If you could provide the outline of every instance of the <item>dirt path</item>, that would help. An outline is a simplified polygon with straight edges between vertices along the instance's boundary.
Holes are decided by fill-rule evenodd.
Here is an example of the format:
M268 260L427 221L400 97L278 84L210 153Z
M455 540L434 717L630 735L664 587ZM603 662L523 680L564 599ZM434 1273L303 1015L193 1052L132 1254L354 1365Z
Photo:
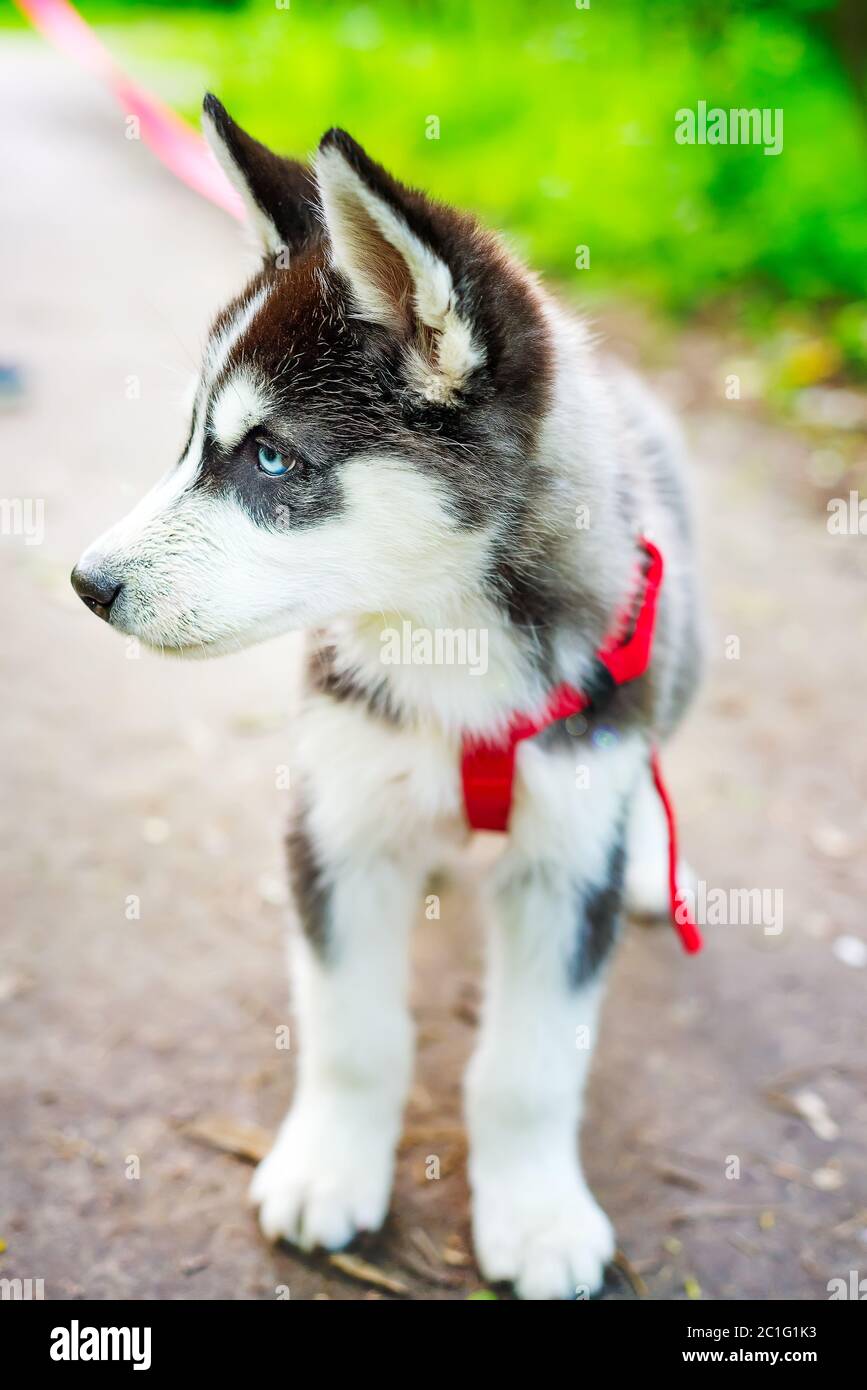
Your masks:
M3 750L3 1069L0 1273L44 1280L47 1298L272 1298L282 1285L295 1297L384 1297L322 1262L266 1249L244 1204L248 1167L191 1139L183 1127L212 1114L272 1128L289 1098L292 1054L275 1049L275 1028L288 1020L281 951L282 833L288 794L275 788L291 710L295 646L288 640L219 663L182 665L131 656L75 600L66 576L82 545L144 490L178 448L183 425L176 401L209 313L242 276L235 226L164 175L141 146L128 141L109 99L35 45L5 38L0 49L6 208L0 231L8 306L0 352L25 366L30 386L22 408L3 417L3 496L44 498L45 544L4 536ZM690 856L710 885L784 890L784 930L769 936L756 926L711 928L704 956L686 961L669 931L631 929L616 968L591 1095L585 1147L591 1178L652 1298L825 1298L827 1280L867 1266L867 1122L863 970L842 963L831 947L840 934L865 939L864 540L831 538L799 488L803 445L722 396L723 365L711 343L676 344L658 364L699 385L686 419L695 448L715 628L713 672L700 707L667 760ZM420 1061L389 1230L363 1252L419 1298L462 1298L481 1284L470 1255L460 1118L460 1070L471 1043L480 950L469 882L444 896L442 920L419 925L416 985ZM832 1122L825 1139L781 1104L801 1087L821 1098ZM740 660L724 659L726 636L740 637ZM424 1176L429 1154L442 1160L438 1182ZM622 1280L610 1296L632 1296Z

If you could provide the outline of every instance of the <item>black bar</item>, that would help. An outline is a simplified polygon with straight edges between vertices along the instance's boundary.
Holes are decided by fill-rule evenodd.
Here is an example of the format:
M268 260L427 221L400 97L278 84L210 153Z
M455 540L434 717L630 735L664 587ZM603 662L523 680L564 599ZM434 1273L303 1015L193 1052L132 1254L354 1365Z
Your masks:
M0 1308L0 1330L5 1364L58 1379L107 1373L162 1379L188 1370L259 1379L278 1371L282 1380L302 1371L310 1350L299 1334L345 1329L340 1311L334 1325L328 1308L275 1299L271 1302L4 1302ZM561 1329L577 1357L575 1375L595 1351L603 1358L606 1376L633 1366L649 1376L678 1367L717 1365L775 1370L795 1365L826 1373L859 1365L865 1327L864 1310L844 1304L865 1300L861 1295L850 1300L811 1302L583 1302L544 1312L546 1335ZM343 1346L355 1370L360 1348L376 1345L380 1365L384 1343L367 1341L407 1328L408 1308L380 1312L366 1300L360 1323L351 1323L352 1341L328 1341L324 1364L318 1339L316 1360L335 1374ZM453 1329L535 1331L538 1308L510 1301L506 1324L480 1324L472 1311L469 1324L424 1324L424 1377L430 1379L432 1353L441 1345L444 1359L454 1356L447 1334ZM128 1354L127 1359L84 1360L91 1349ZM498 1345L483 1337L475 1345L497 1355ZM102 1339L87 1329L127 1329ZM51 1350L66 1353L79 1359L53 1359ZM413 1367L403 1367L404 1375L412 1379ZM141 1371L133 1371L134 1357L141 1363Z

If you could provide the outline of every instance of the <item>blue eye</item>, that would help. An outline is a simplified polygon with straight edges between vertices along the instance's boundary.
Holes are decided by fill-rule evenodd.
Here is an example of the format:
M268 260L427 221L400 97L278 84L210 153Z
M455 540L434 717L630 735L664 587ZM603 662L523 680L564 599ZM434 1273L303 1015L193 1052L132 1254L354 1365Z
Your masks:
M288 473L294 465L294 461L287 458L278 451L268 444L263 443L258 445L257 461L258 467L269 476L278 477Z

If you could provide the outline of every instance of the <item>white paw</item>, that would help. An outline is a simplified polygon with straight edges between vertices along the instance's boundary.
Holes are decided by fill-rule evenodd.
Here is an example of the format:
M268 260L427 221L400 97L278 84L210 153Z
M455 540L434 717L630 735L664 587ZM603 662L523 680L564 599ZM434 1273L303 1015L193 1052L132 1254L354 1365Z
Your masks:
M545 1175L527 1172L525 1181L518 1183L500 1176L475 1184L473 1202L473 1229L477 1260L484 1277L493 1282L510 1281L521 1299L539 1300L587 1298L599 1290L603 1282L605 1269L615 1250L614 1234L610 1222L580 1178L572 1177L568 1186L548 1182Z
M312 1102L292 1109L283 1124L273 1148L257 1169L250 1188L250 1200L259 1207L259 1223L264 1234L271 1242L283 1238L307 1251L319 1246L333 1250L344 1247L360 1232L378 1230L387 1214L394 1167L394 1137L389 1126L354 1113L354 1107Z

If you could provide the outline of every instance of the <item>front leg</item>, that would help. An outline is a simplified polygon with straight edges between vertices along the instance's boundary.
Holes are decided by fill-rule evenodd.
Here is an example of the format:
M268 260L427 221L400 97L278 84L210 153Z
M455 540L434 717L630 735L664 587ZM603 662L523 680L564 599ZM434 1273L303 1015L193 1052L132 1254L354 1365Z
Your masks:
M387 1213L398 1137L412 1061L412 1030L406 1003L408 936L418 896L418 876L376 845L344 844L338 857L328 852L328 836L318 832L311 809L301 809L289 839L290 868L298 922L291 944L291 962L301 1047L296 1094L274 1146L255 1174L250 1197L259 1206L262 1231L272 1240L283 1237L304 1249L344 1247L359 1230L378 1230Z
M637 740L581 759L590 763L590 784L577 791L557 756L528 749L522 798L513 815L512 844L498 867L487 991L480 1040L466 1080L474 1238L479 1267L489 1280L512 1282L521 1297L538 1299L587 1297L599 1289L615 1246L611 1225L587 1187L576 1146L583 1090L593 1048L606 959L618 927L624 870L627 803L646 754Z

